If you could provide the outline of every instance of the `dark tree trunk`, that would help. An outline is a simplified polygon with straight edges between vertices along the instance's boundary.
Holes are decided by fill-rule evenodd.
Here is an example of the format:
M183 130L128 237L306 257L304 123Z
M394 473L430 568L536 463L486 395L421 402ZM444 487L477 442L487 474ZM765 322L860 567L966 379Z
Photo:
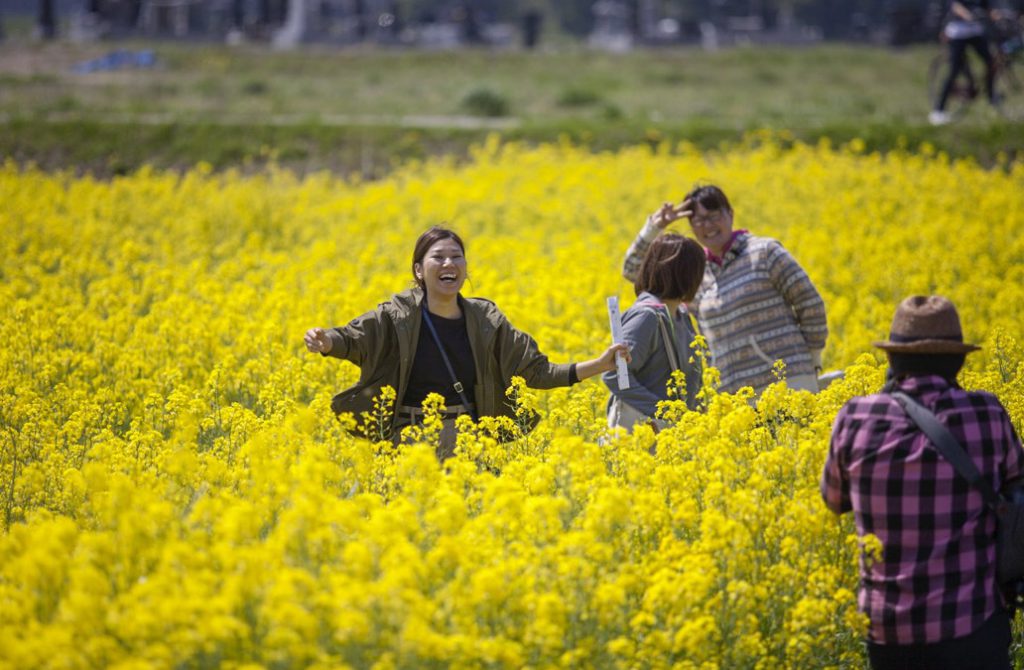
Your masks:
M368 23L368 19L364 0L356 0L353 4L353 11L355 15L355 31L357 40L361 42L367 38L369 30Z
M530 10L523 15L523 43L525 48L530 49L534 49L537 45L539 41L542 23L543 19L543 15L538 10Z
M259 22L263 25L272 25L281 23L287 15L287 0L259 0Z
M56 38L56 18L54 4L54 0L40 0L39 9L38 26L40 36L44 39L50 40Z

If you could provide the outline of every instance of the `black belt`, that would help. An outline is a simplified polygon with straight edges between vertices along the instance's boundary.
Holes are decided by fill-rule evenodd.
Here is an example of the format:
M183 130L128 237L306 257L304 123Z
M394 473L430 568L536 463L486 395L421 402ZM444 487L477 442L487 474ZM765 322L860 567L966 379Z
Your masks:
M440 414L442 419L453 419L462 414L468 414L472 415L475 411L475 406L472 404L467 405L463 404L448 406L445 411ZM397 415L408 417L414 420L418 417L424 416L424 411L422 407L417 407L401 405L397 407Z

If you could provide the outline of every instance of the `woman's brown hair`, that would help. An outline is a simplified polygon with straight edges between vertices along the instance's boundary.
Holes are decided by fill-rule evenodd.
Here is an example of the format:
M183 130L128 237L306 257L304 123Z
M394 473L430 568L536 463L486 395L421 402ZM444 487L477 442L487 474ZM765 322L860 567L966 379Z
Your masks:
M706 254L701 245L694 240L674 232L659 235L647 251L641 264L634 287L637 296L646 291L663 300L681 300L686 303L692 301L701 285L706 263Z

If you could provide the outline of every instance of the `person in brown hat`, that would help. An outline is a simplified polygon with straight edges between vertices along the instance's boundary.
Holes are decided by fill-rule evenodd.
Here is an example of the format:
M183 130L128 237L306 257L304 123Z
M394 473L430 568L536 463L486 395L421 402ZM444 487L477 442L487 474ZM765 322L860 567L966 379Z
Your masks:
M965 360L965 355L981 348L975 345L964 343L959 317L955 307L949 300L940 296L913 296L904 300L896 310L888 341L874 342L875 346L887 352L889 359L891 377L898 379L909 375L933 373L938 374L954 383L957 375Z
M860 560L859 606L870 620L866 647L873 670L892 668L1009 670L1010 623L1006 604L996 582L996 516L985 504L979 491L959 475L892 394L899 391L930 412L946 427L995 491L1024 474L1024 450L1003 406L993 394L962 389L955 380L968 354L980 348L965 342L955 305L942 296L911 296L897 306L888 340L873 343L888 354L891 375L881 394L852 398L837 414L820 488L826 505L837 514L853 511L859 537L871 533L883 543L881 560Z

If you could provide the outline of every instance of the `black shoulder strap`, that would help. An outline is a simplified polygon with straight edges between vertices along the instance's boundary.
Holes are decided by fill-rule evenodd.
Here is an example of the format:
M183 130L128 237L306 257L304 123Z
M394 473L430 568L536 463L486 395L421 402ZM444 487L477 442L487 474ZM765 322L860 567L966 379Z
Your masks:
M427 326L437 346L446 367L453 382L453 386L458 394L461 401L465 407L469 408L471 404L468 400L464 392L462 383L458 379L447 355L443 345L429 315L426 305L424 304L422 309L423 319Z
M928 436L939 452L969 484L981 492L986 504L991 508L997 508L1001 499L982 475L954 436L937 418L932 412L905 393L898 391L891 394L903 408L914 423Z

